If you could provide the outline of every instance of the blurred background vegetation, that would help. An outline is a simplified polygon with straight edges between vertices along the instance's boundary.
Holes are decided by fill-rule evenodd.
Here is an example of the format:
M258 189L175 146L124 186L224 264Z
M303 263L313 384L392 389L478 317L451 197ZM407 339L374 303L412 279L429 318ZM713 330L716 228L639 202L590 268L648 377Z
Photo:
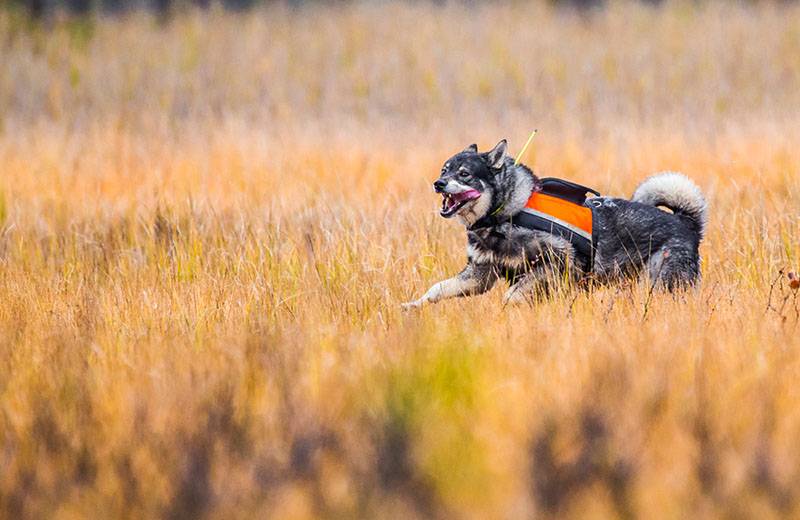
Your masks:
M245 10L256 6L270 3L285 3L291 5L298 5L318 2L318 0L287 0L283 2L279 2L272 0L3 0L18 8L24 8L33 19L41 19L60 11L66 12L74 15L83 15L93 12L102 12L108 14L121 13L133 10L152 10L165 17L177 10L181 10L191 6L197 6L203 8L209 8L215 3L232 10ZM548 0L552 3L573 6L580 8L601 7L606 0ZM653 4L659 4L663 0L640 0L644 3ZM342 3L340 0L326 3Z
M590 10L552 3L309 2L257 4L246 10L221 5L92 3L48 4L5 3L0 13L0 518L273 518L277 519L786 518L800 514L800 283L787 275L800 266L800 4L793 2L610 2ZM404 315L398 305L464 265L464 231L439 217L430 185L448 155L475 141L482 150L506 136L514 153L534 126L540 130L525 161L541 175L568 178L614 195L628 195L645 176L662 169L683 170L706 191L713 209L702 251L704 281L697 290L676 296L651 292L646 282L560 293L533 307L501 308L501 290Z
M316 3L341 4L344 0L243 0L2 0L8 5L18 9L24 9L31 18L38 20L45 19L53 14L63 12L78 16L96 12L107 14L118 14L138 10L150 10L164 17L193 6L209 8L216 4L230 10L244 10L266 4L284 3L290 5L298 5ZM546 0L553 5L583 9L603 8L607 0ZM660 5L665 0L637 0L646 5ZM745 2L762 3L769 0L740 0ZM798 0L771 0L780 3L794 2ZM474 5L481 2L467 1L464 6ZM444 0L438 3L444 4Z

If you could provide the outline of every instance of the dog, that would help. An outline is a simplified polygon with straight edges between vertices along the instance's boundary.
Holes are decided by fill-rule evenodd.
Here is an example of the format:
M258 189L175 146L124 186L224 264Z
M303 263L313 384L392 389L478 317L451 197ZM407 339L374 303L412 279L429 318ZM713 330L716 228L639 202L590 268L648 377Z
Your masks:
M403 309L417 308L449 298L481 294L492 288L503 277L511 284L504 297L503 304L538 301L566 280L577 281L591 279L606 283L633 277L645 272L653 285L670 291L695 285L700 279L699 245L703 237L707 221L707 204L704 195L694 182L679 172L665 172L651 176L638 186L630 200L611 197L591 197L584 202L591 209L592 227L591 258L579 254L573 242L567 237L544 230L525 227L513 221L522 213L532 196L543 189L543 182L525 165L517 163L507 154L507 140L502 140L492 149L481 154L474 143L446 161L433 189L443 197L440 215L445 218L457 217L467 230L467 265L458 275L435 284L418 299L402 304Z

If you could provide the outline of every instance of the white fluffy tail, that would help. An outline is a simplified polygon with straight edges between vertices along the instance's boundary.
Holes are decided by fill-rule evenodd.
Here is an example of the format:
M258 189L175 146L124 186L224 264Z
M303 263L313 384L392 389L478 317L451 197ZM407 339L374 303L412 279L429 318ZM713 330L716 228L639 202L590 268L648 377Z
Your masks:
M688 217L701 239L705 230L707 219L707 205L704 195L696 184L683 174L675 172L665 172L651 176L639 185L632 197L632 201L654 206L665 206L677 214Z

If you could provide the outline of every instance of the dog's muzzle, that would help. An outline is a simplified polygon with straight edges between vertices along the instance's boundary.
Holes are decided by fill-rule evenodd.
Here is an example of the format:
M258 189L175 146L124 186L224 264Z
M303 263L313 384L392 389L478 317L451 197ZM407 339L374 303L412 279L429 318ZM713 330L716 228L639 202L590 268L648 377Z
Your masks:
M468 203L477 199L481 196L480 192L474 189L470 189L459 193L455 193L441 192L443 196L442 206L439 214L447 219L453 216L463 207Z

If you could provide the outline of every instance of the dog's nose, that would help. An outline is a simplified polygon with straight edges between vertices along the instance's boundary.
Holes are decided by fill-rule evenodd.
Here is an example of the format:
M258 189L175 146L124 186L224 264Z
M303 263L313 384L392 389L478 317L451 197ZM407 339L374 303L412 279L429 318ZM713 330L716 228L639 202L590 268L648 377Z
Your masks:
M443 191L447 184L447 182L441 179L436 180L433 184L435 191L440 192L438 191Z

